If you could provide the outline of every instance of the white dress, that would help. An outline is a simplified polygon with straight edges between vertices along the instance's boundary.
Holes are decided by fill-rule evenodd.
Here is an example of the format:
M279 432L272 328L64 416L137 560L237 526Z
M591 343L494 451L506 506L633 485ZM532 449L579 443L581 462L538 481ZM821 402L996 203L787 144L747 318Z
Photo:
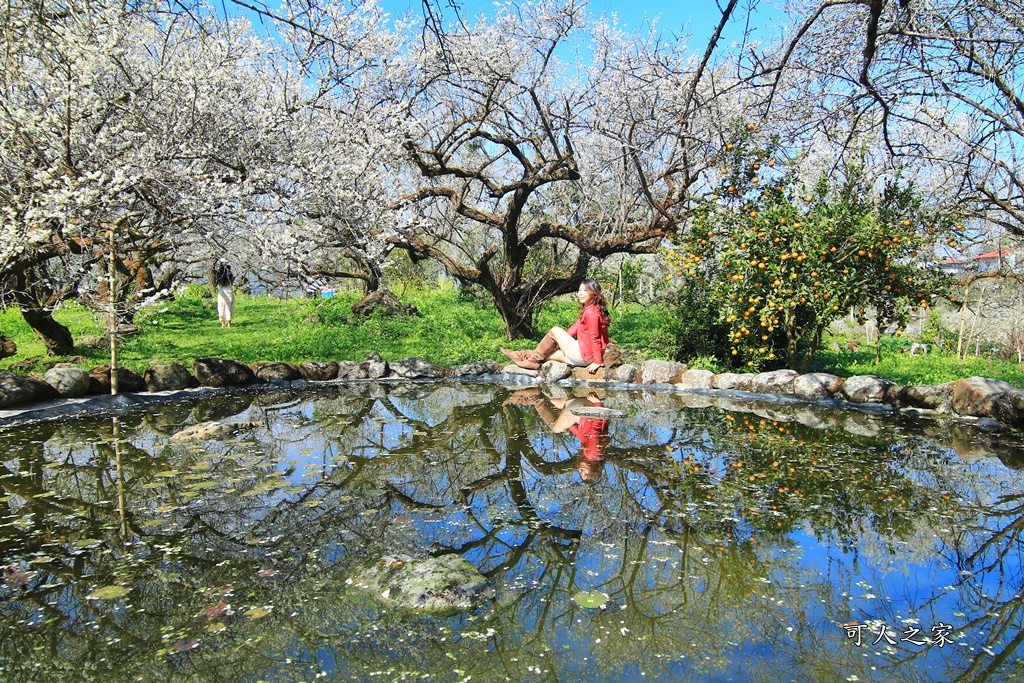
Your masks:
M229 285L219 287L217 298L218 312L219 320L223 322L231 322L233 315L235 296L233 286Z

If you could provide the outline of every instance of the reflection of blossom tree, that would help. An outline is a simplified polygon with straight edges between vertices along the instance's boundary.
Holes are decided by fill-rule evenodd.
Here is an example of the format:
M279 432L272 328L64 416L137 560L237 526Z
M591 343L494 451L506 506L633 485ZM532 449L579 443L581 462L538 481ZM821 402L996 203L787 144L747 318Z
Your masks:
M844 543L871 531L893 549L923 533L930 548L936 542L953 566L996 577L1019 550L1019 499L1010 497L967 508L977 475L917 437L889 434L854 439L785 422L704 409L655 421L614 421L606 449L607 473L596 485L581 484L575 472L576 437L547 433L535 411L500 405L503 389L475 387L469 396L423 383L390 395L359 385L322 390L311 404L286 394L259 402L236 417L261 423L252 435L220 443L174 445L159 431L132 436L124 457L132 545L123 546L110 502L109 426L26 432L0 482L7 495L32 497L33 527L0 526L6 556L26 562L42 552L50 559L30 565L40 574L23 589L0 588L0 658L30 672L32 660L48 667L97 665L103 680L128 679L142 656L169 680L186 674L307 680L310 666L358 678L375 671L441 671L456 667L477 680L529 678L531 666L558 670L560 680L615 678L639 661L651 666L648 675L678 678L731 671L738 647L771 647L774 658L753 657L748 680L776 680L782 660L803 680L829 680L863 668L861 653L845 644L827 622L849 618L850 604L838 594L858 579L851 572L822 577L804 564L801 548L786 535L802 527ZM460 552L483 569L498 593L494 602L474 615L440 620L412 614L382 613L368 598L345 589L344 579L365 559L400 552ZM997 598L980 578L963 578L963 611L982 615L973 627L987 629L998 654L964 653L947 661L948 671L972 681L1005 666L1017 643L1007 635L1020 616L1013 575ZM123 582L131 589L128 610L84 598L93 588ZM610 609L594 613L572 601L579 590L607 593ZM888 658L893 681L913 678L905 649ZM230 603L223 634L205 630L215 620L195 615ZM570 674L565 665L566 647L591 655L592 663ZM193 639L200 641L196 650L173 655L160 653ZM33 653L44 642L57 642L61 657ZM127 434L145 423L139 415L123 418ZM192 418L169 410L163 422L179 425ZM246 609L271 605L269 616L243 617ZM8 501L4 523L25 515ZM40 624L16 639L20 619ZM940 499L962 518L933 510ZM910 597L905 601L923 615L928 606ZM211 414L201 400L192 415ZM981 512L990 522L968 525Z

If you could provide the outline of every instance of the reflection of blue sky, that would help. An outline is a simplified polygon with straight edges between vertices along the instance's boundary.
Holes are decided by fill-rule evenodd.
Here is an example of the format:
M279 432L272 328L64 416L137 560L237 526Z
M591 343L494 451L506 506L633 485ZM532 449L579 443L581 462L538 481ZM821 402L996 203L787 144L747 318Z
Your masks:
M986 637L976 628L964 634L963 645L919 647L900 642L890 656L873 644L881 622L899 640L912 625L927 639L939 621L959 629L1019 588L1019 569L1009 556L1005 570L963 575L954 560L958 543L968 551L978 545L968 521L947 530L932 521L919 525L917 535L888 533L870 514L854 522L851 541L838 537L831 527L812 529L809 521L786 535L761 534L742 521L735 529L740 541L713 538L716 520L744 517L728 500L688 503L683 524L668 518L648 477L620 460L610 460L597 483L581 484L574 467L548 474L523 461L522 486L533 510L519 510L505 483L479 490L464 508L452 488L467 483L466 468L487 472L492 465L476 453L431 451L396 457L387 450L408 447L418 428L426 432L494 395L487 390L441 386L417 397L396 387L388 397L375 399L360 423L340 436L317 421L362 406L359 401L301 401L275 410L251 408L246 419L268 418L270 431L255 433L282 469L291 467L290 483L308 488L329 477L338 453L389 459L379 471L370 466L351 494L366 493L365 511L356 515L386 529L394 550L452 548L485 571L501 566L524 543L527 552L493 576L499 601L520 601L514 616L523 633L503 633L503 646L547 629L543 642L557 646L548 655L552 667L585 680L747 680L751 660L757 668L786 663L799 680L864 659L865 669L843 669L845 676L895 667L898 680L946 680L944 672L980 650ZM711 436L700 421L717 419L682 410L642 410L638 415L611 421L608 447L622 449L653 447L675 461L691 455L706 465L712 481L725 477L738 443ZM879 460L879 467L898 467L900 474L924 489L953 491L969 502L991 504L998 495L1019 491L1021 477L993 457L966 461L924 439L909 439L916 455L896 463ZM712 626L684 634L682 651L651 651L638 633L618 630L650 620L652 633L701 617L706 609L737 617L707 619ZM534 419L530 434L520 436L547 464L575 458L579 441L569 433L553 434ZM609 611L581 611L572 605L577 590L597 590L609 595ZM344 562L357 539L342 533L322 549L329 562ZM863 633L864 645L858 650L838 625L848 621L877 624ZM634 667L600 667L613 642L617 653L633 650ZM296 494L275 490L265 494L251 512L255 517ZM413 508L387 496L384 487L392 486L438 509ZM544 525L581 532L578 548L541 532ZM333 671L349 670L351 662L335 662L333 650L317 650L321 667ZM435 620L440 629L483 630L465 617ZM634 398L609 394L606 406L625 409ZM424 462L448 457L450 469L423 467ZM856 439L836 448L837 458L858 448ZM873 440L868 447L884 455L890 443ZM1008 523L978 516L977 527ZM493 542L471 546L497 526ZM432 482L441 499L423 500ZM497 433L502 431L500 409L493 419ZM707 652L719 659L713 665L702 662ZM723 642L701 642L710 632ZM535 512L538 524L523 523Z

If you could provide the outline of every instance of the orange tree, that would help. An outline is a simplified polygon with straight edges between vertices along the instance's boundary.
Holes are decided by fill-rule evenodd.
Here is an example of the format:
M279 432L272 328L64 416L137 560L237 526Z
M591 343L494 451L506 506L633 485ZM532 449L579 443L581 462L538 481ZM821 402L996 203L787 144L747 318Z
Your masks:
M727 357L735 364L755 368L774 365L801 366L815 353L827 325L851 310L862 325L869 306L874 308L880 330L896 324L901 334L908 312L925 307L946 283L942 272L919 261L917 250L951 228L944 217L924 210L920 196L908 185L889 180L877 191L857 168L849 168L842 183L835 187L824 177L807 193L794 177L778 170L769 149L757 149L742 135L728 147L733 163L722 170L720 183L681 235L680 247L667 254L668 263L684 288L705 287L717 309L718 322L726 326Z

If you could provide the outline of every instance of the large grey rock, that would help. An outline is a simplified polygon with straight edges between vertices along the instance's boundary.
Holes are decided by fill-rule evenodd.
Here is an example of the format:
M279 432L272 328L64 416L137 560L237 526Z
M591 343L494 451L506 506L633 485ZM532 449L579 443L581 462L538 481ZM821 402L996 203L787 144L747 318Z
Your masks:
M238 361L212 358L200 358L193 361L193 372L201 386L217 388L239 386L247 386L257 382L257 377L247 365Z
M843 428L848 432L856 436L875 437L882 433L883 429L881 425L870 416L859 413L855 411L851 411L842 421Z
M539 367L538 376L542 381L550 383L556 382L567 378L572 375L573 369L568 365L561 362L548 360Z
M935 410L941 412L949 412L952 408L954 381L938 385L912 385L899 388L892 397L896 404L902 407L908 407Z
M473 610L493 595L493 591L486 579L471 563L456 554L447 554L438 557L419 560L405 555L386 556L364 567L349 580L353 585L364 590L384 603L409 610L445 615Z
M91 385L91 378L89 373L83 369L66 367L55 367L45 371L44 380L56 389L59 394L64 397L82 397L89 393Z
M608 374L608 379L615 382L632 383L639 383L641 379L642 375L638 368L630 364L626 364L621 366L613 368Z
M413 304L404 304L389 290L384 289L371 293L352 304L352 314L358 317L367 317L379 310L385 315L392 317L399 315L416 315L420 313Z
M258 379L263 382L278 381L290 382L302 378L302 375L297 366L290 363L271 361L260 361L250 365L250 367Z
M714 376L713 372L707 370L695 369L689 369L683 373L676 385L678 389L711 389Z
M352 306L352 314L358 317L367 317L379 310L386 316L391 317L403 315L417 315L418 311L414 305L401 303L397 296L387 289L382 289L372 292Z
M954 412L960 415L971 416L983 416L992 417L992 399L995 395L1009 391L1015 391L1015 387L1004 381L976 376L955 382L953 388L952 407Z
M571 408L572 414L584 417L591 417L599 419L604 419L623 418L628 416L628 412L612 408L593 406L583 406L581 407L575 407Z
M790 369L781 369L779 370L759 373L752 378L751 385L751 391L758 393L777 394L787 394L792 393L793 380L800 374L795 371Z
M843 381L840 377L826 373L808 373L797 377L793 380L792 393L805 400L819 400L829 398L841 389Z
M392 374L408 379L433 378L440 378L446 375L445 369L435 365L423 358L419 357L411 357L392 362L390 366Z
M1003 424L1018 428L1024 427L1024 393L1019 390L1009 390L994 395L989 399L990 411L990 416Z
M386 361L375 359L367 359L362 365L366 374L368 379L379 379L388 375L390 370L389 365Z
M793 413L793 419L803 425L819 430L830 429L836 425L838 421L828 415L816 412L805 406L803 407L796 407Z
M338 365L336 377L341 380L360 380L369 378L367 371L367 363L358 363L354 361L340 361Z
M497 374L501 369L501 365L493 361L479 361L475 362L453 366L448 369L451 377L458 377L488 374Z
M749 374L733 373L722 373L714 376L712 380L712 387L717 390L724 390L747 391L751 390L753 375Z
M0 371L0 409L57 398L59 394L55 388L44 381L6 371Z
M889 389L894 384L888 380L871 375L858 375L846 379L843 384L841 390L842 395L849 401L857 403L883 403L886 399Z
M144 378L139 374L127 368L117 367L118 393L131 393L143 391L145 387ZM111 370L109 364L103 364L90 371L90 393L97 394L111 394Z
M79 349L98 348L110 345L109 344L109 337L105 336L89 335L76 340L75 347Z
M308 362L302 363L297 366L300 373L305 380L319 382L328 381L336 379L338 374L338 363L332 362Z
M693 408L706 408L717 404L716 395L692 393L686 392L678 395L682 407Z
M210 421L190 426L181 430L170 437L175 440L219 440L228 438L241 430L250 430L260 425L254 422L226 422Z
M671 361L649 360L643 363L641 367L641 380L643 384L666 383L674 384L679 381L681 376L688 369L685 364Z
M169 391L178 391L197 386L198 382L184 366L176 363L155 365L147 369L143 375L146 391L152 392Z

